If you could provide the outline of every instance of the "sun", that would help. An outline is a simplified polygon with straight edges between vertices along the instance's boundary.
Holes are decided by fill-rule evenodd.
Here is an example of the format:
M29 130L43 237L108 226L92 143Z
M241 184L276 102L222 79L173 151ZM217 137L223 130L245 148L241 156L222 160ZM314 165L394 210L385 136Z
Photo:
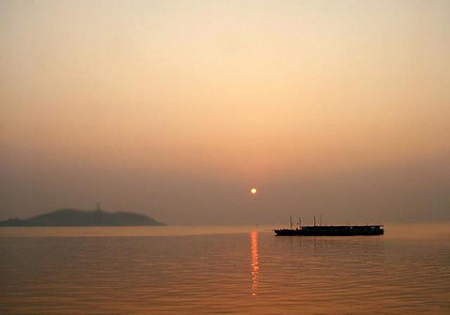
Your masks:
M253 195L257 193L257 189L255 188L251 188L250 192L252 193L250 194L254 194Z

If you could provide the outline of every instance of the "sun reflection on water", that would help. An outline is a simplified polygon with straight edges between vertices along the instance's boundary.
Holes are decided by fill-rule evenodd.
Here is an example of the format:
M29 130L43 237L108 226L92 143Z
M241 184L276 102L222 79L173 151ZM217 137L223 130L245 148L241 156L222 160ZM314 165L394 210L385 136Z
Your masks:
M258 252L258 232L254 231L250 233L251 241L251 256L252 278L252 296L256 296L257 292L258 282L259 267Z

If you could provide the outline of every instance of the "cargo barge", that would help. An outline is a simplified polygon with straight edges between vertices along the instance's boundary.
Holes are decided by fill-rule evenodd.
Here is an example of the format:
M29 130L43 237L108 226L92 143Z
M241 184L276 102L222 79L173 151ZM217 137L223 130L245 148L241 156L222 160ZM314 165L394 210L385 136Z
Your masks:
M275 229L274 231L277 236L346 236L369 235L384 235L384 225L350 225L340 226L326 225L324 226L320 225L316 226L315 224L312 226L301 226L301 221L299 220L298 228L292 229L292 218L291 220L291 229Z

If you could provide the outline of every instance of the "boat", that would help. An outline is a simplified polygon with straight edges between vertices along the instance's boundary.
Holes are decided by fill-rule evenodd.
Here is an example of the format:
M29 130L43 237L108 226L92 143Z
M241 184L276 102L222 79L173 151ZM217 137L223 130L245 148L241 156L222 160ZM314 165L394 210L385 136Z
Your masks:
M277 236L345 236L368 235L384 235L384 225L340 225L336 226L332 225L316 225L314 220L314 226L301 226L301 220L299 220L298 227L294 229L292 227L293 223L291 218L291 229L275 229L274 231Z

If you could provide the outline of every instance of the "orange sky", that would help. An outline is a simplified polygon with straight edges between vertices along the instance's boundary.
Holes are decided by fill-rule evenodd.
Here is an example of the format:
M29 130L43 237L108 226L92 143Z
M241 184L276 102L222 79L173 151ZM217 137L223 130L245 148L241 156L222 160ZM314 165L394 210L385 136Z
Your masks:
M252 207L259 210L268 223L290 211L279 211L276 205L285 203L294 208L307 207L306 212L353 207L335 200L352 194L363 195L362 204L373 204L373 196L356 184L338 198L336 189L326 190L324 186L342 187L359 177L378 184L385 201L379 213L350 211L342 217L383 219L382 214L396 208L393 219L402 220L405 205L419 204L416 217L421 219L431 212L436 218L449 217L443 209L448 200L442 189L448 187L450 144L450 21L449 1L172 1L38 1L3 1L0 5L0 107L1 185L0 218L31 215L66 206L89 208L99 199L110 210L128 209L153 215L162 220L177 223L247 222L254 220ZM249 201L244 196L251 185L266 187L265 202ZM397 172L419 177L424 186L412 189L410 179L399 185ZM442 188L425 193L417 203L410 189L422 191L429 184ZM327 193L329 203L315 200L316 189ZM379 180L369 169L393 175ZM310 196L302 199L298 193L302 181L301 192ZM392 186L400 192L391 197Z

